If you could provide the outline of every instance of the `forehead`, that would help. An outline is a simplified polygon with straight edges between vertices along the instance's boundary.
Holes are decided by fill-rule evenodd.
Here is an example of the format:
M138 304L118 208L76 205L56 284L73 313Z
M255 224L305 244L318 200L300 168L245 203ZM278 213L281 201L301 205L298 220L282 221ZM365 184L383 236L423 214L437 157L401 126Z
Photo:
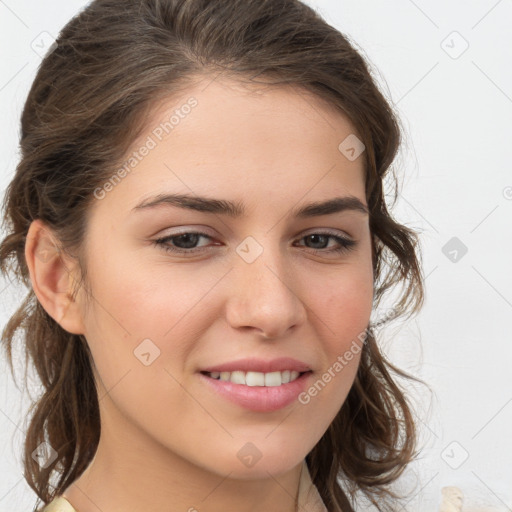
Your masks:
M358 197L364 202L363 156L351 161L340 150L339 146L347 137L354 136L355 129L347 117L326 101L298 87L240 83L234 80L204 78L178 94L160 101L152 107L141 136L135 141L127 155L132 161L125 178L108 195L110 200L124 200L130 209L145 195L171 191L181 193L223 197L246 203L253 201L270 200L270 196L278 195L280 201L296 203L307 194L309 200L325 199L335 195L350 195Z
M161 99L154 104L146 121L146 131L166 123L176 114L173 123L177 127L181 120L187 119L186 124L206 130L216 128L210 134L242 134L241 129L245 127L245 131L252 131L255 135L263 131L274 132L283 127L287 128L285 133L306 135L313 142L324 139L326 129L334 135L355 134L356 130L346 115L336 105L296 84L276 84L239 81L232 78L204 76L188 80L189 86L183 89L176 95ZM195 104L193 109L188 109L187 104L193 99ZM183 130L176 130L174 134L178 135Z

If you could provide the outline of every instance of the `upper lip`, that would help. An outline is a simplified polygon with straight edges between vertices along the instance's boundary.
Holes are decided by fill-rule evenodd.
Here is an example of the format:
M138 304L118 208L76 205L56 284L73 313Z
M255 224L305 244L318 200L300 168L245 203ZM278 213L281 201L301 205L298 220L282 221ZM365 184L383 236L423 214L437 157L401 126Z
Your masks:
M203 368L201 371L210 373L213 372L225 372L242 371L246 372L251 371L256 372L267 373L286 370L297 371L300 373L310 371L311 369L307 364L292 358L286 357L282 357L271 360L267 360L252 358L241 359L211 366Z

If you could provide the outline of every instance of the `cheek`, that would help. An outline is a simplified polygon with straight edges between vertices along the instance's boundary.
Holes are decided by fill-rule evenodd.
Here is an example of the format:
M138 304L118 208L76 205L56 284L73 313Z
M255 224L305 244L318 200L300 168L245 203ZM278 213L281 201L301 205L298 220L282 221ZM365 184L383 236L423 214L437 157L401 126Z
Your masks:
M134 343L148 337L162 338L173 326L177 319L185 315L188 302L185 297L188 293L192 294L193 283L188 283L188 288L183 286L175 276L164 273L162 269L152 269L140 261L132 261L132 258L114 258L94 267L89 275L93 292L92 306L87 318L87 324L95 335L109 334L112 344L117 340L130 340Z
M314 313L324 322L327 335L334 345L339 344L343 345L350 339L366 329L368 325L373 305L373 273L370 265L343 269L326 282L323 289L315 287L312 282L310 297L311 303L314 307Z
M176 264L176 271L170 271L168 266L154 265L150 267L120 259L104 261L90 269L88 278L94 294L85 319L86 336L96 367L104 385L108 389L113 386L129 372L129 381L137 376L143 379L157 371L164 372L163 367L168 368L173 372L178 371L208 324L201 300L220 278L212 273L198 275L185 272ZM169 375L164 373L163 378L170 381ZM212 321L215 317L213 313L207 317ZM152 361L146 368L143 362Z
M163 422L171 435L175 424L171 420L171 411L187 411L194 405L180 387L181 376L176 369L180 368L188 349L186 343L176 343L178 339L190 340L190 322L182 321L190 307L179 292L177 300L170 287L153 282L142 269L132 273L123 273L120 266L108 272L107 268L96 274L91 284L94 294L86 322L86 338L90 348L100 386L99 393L100 397L108 394L110 400L133 423L144 429L157 422ZM111 411L111 406L105 403L104 407Z
M322 368L318 375L330 390L325 393L319 393L317 405L321 402L333 415L346 397L356 375L373 305L373 273L370 265L363 265L339 270L323 289L312 286L308 289L315 291L309 293L308 297L313 310L310 316L310 323L314 325L323 346L323 355Z
M373 275L365 268L347 268L336 271L336 277L329 280L328 286L322 290L317 287L309 287L317 293L310 292L308 297L314 307L309 317L312 325L318 337L318 342L322 349L322 362L308 388L298 397L304 421L300 422L304 437L313 435L319 439L334 419L343 405L353 384L358 368L364 340L372 309L373 299Z

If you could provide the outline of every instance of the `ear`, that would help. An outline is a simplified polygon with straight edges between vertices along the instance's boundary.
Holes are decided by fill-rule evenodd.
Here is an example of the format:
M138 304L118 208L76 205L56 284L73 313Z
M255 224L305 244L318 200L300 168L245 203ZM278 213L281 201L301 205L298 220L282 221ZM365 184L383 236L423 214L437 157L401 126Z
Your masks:
M72 297L72 291L75 284L75 276L78 268L77 261L60 250L57 239L50 228L39 219L35 219L31 224L27 234L25 248L25 258L29 271L33 290L45 311L65 330L74 334L85 334L81 308L77 299Z

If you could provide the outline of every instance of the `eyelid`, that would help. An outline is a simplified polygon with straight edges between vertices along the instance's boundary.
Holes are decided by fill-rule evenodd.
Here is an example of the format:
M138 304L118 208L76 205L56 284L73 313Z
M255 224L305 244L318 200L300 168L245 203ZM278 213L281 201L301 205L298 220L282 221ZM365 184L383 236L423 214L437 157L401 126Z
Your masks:
M331 228L311 228L299 235L301 237L308 236L311 234L317 234L319 233L324 234L328 234L334 236L344 237L348 239L354 239L350 234L343 230Z
M179 236L180 234L191 233L199 233L207 235L213 237L218 236L211 229L201 226L191 225L189 226L183 226L167 228L172 231L171 232L158 236L160 237L175 236ZM165 232L167 230L161 230Z
M173 237L191 233L207 236L213 239L219 236L207 228L199 227L191 225L192 226L186 226L179 228L175 228L178 230L172 232L160 235L157 238L159 239ZM300 233L294 237L294 240L308 236L311 234L320 234L336 236L348 239L355 241L355 238L347 232L339 229L331 228L313 227L315 228L309 228L305 231Z

